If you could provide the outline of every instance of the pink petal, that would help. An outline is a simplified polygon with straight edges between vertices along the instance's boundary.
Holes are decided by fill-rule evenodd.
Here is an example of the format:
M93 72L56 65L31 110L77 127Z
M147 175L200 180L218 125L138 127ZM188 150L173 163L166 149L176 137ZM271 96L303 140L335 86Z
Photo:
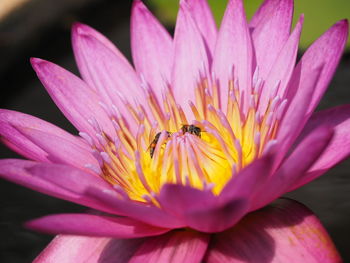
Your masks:
M39 146L32 141L27 138L15 128L19 126L26 127L31 127L36 129L44 133L64 139L70 143L75 144L82 148L87 149L89 145L87 145L80 140L74 136L55 126L45 121L29 115L14 111L0 109L0 134L2 142L9 146L9 147L25 157L29 159L46 162L50 162L47 158L47 153Z
M333 135L333 131L331 128L322 126L314 130L303 140L283 163L279 169L261 186L261 191L257 193L253 196L251 211L255 210L262 207L289 191L290 187L303 178L305 173L314 163L324 151L331 140Z
M298 64L293 75L291 82L291 90L289 96L291 98L296 94L293 100L297 100L304 95L309 92L300 86L307 80L315 65L323 65L323 67L312 98L310 101L307 111L308 116L310 116L314 110L324 93L333 75L338 64L346 43L348 34L348 20L341 20L333 26L309 47Z
M86 188L86 184L93 183L98 186L103 184L106 189L110 189L110 186L101 179L93 175L71 167L59 165L38 163L32 161L12 159L4 159L0 161L0 177L39 192L62 199L107 212L112 212L114 211L102 203L90 198L78 191ZM63 181L62 183L65 187L52 183L54 179ZM82 177L79 178L79 174L85 174L84 180L81 181ZM65 177L71 180L64 182ZM73 187L72 182L76 182ZM47 181L48 177L51 181ZM71 188L75 188L73 192ZM61 176L64 179L60 179ZM76 179L80 179L80 182ZM90 178L96 178L94 180Z
M216 42L217 34L217 29L216 24L209 6L207 0L185 0L188 5L190 12L196 23L203 37L210 52L210 57L211 59L213 54Z
M252 29L252 39L254 46L256 61L256 63L259 69L259 77L264 80L265 80L273 65L289 36L293 14L293 0L266 0L253 17L249 25Z
M300 180L296 181L290 190L293 190L317 178L335 165L349 156L350 150L350 137L349 133L350 123L350 105L344 105L314 113L301 134L301 138L303 138L316 129L321 126L326 125L334 129L334 136L322 154L314 164Z
M114 44L103 35L87 25L80 23L74 23L72 29L72 45L74 53L75 59L77 63L80 73L83 79L89 84L93 83L93 79L91 77L90 73L89 68L85 59L85 56L81 47L80 39L79 37L79 33L89 35L102 43L111 50L114 54L122 59L128 64L127 60ZM91 87L94 88L94 86Z
M88 72L88 77L83 79L91 86L96 89L105 104L114 104L118 107L122 105L119 98L118 92L122 94L128 101L133 103L134 99L138 99L140 103L144 99L139 80L134 70L127 60L118 53L115 52L107 45L98 38L95 37L95 34L91 34L91 30L85 30L85 27L80 27L78 24L73 30L75 51L79 52L79 56L82 57Z
M227 99L228 95L228 83L233 77L238 80L239 89L246 95L250 92L252 76L252 57L253 52L249 29L247 23L244 11L242 0L230 0L223 19L221 25L214 53L213 70L219 81L220 86L221 108L226 110ZM244 104L247 105L247 96L245 96L246 99Z
M80 131L86 132L94 136L96 132L88 121L98 116L98 122L105 132L112 137L113 134L115 134L113 126L109 118L103 109L99 104L100 98L92 90L87 87L85 83L73 74L58 66L50 62L35 58L31 58L31 63L39 78L56 104L72 124Z
M24 127L17 127L17 130L29 140L42 149L47 153L47 158L50 162L55 163L71 165L80 169L85 170L88 172L93 172L86 167L87 164L99 167L99 164L95 158L91 155L91 149L82 148L79 144L73 143L68 140L64 138L35 129ZM75 141L80 142L76 139Z
M102 203L109 206L114 212L112 213L116 214L129 217L147 224L163 228L180 228L186 225L180 220L162 210L157 207L143 203L138 203L134 201L126 199L120 199L120 196L114 191L104 191L106 190L91 187L86 193L89 197L101 202Z
M191 112L190 108L188 104L188 100L192 100L194 103L195 95L195 88L196 88L201 75L208 75L208 71L209 67L208 62L208 58L204 41L198 28L190 13L189 8L185 1L180 2L180 8L177 19L175 31L174 42L175 47L173 71L172 74L172 82L174 86L174 95L178 102L181 102L184 109L187 113Z
M288 85L289 81L294 69L297 56L299 40L300 38L304 18L303 14L299 20L293 32L290 36L274 61L270 71L267 76L265 80L264 86L261 94L259 107L261 108L261 112L265 112L267 106L269 101L275 99L271 96L275 96L273 93L277 83L280 83L277 91L277 95L284 99L286 89ZM265 54L267 54L266 51L265 49ZM259 75L260 78L260 72Z
M51 242L32 263L50 263L54 262L67 263L74 263L78 262L91 263L126 263L134 253L136 249L140 246L144 239L134 239L124 240L100 237L89 237L65 235L57 235Z
M304 126L307 120L306 113L309 106L310 101L314 93L314 89L320 75L322 68L314 68L320 65L314 65L312 70L309 71L308 78L303 81L300 85L299 89L304 91L301 93L297 93L295 98L293 100L289 105L280 123L279 130L277 136L277 141L279 142L279 146L278 155L276 163L278 165L285 155L292 144L300 133Z
M171 36L140 0L134 0L133 5L131 19L131 46L134 64L137 72L143 75L146 80L154 90L160 101L161 99L161 91L170 81L170 76L173 57L173 45Z
M98 215L80 214L59 214L55 215L51 215L29 221L25 223L25 227L38 231L53 234L65 234L80 235L104 237L125 238L134 238L159 235L168 232L170 229L166 229L154 227L129 218L121 217L115 217Z
M311 211L301 204L288 199L280 199L270 206L247 215L242 221L230 230L218 234L213 237L209 247L205 262L211 263L240 262L267 262L271 263L284 262L297 263L302 262L315 263L319 262L326 263L337 263L342 261L331 239L316 216Z
M197 263L201 262L209 242L209 235L207 235L192 231L179 230L181 231L173 231L167 234L147 240L136 252L129 262L132 263L145 263L162 262L175 263L179 262L184 263Z

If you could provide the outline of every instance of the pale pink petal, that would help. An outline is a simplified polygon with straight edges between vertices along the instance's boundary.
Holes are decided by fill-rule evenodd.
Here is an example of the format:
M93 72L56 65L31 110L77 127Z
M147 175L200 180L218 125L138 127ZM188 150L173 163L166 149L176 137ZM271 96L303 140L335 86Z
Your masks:
M304 91L301 93L297 93L295 98L289 105L283 118L280 122L279 130L277 134L277 140L279 144L278 155L276 163L278 165L279 163L284 157L290 147L300 133L304 126L307 120L306 113L309 106L310 101L314 93L315 86L317 82L322 71L322 67L319 65L312 65L313 69L309 71L308 78L303 81L300 85L299 89Z
M111 212L115 211L104 204L86 196L78 191L85 188L86 184L93 183L97 186L102 186L108 189L110 189L109 185L99 178L91 174L89 174L75 168L66 166L50 164L37 163L32 161L13 159L4 159L0 161L0 177L39 192L62 199L103 211L107 212ZM72 175L71 177L65 176L71 180L62 183L65 187L55 184L45 178L56 178L58 181L60 176L65 175L63 174ZM77 181L77 178L81 173L85 175L84 180L80 176L81 184ZM74 192L70 188L70 183L75 182ZM92 179L94 176L95 180Z
M112 137L115 133L112 123L104 110L99 104L100 100L99 96L93 91L87 87L85 83L73 74L58 66L50 62L35 58L31 58L31 63L39 78L56 104L72 124L80 131L87 132L93 136L97 133L88 120L94 119L98 115L98 122L105 132Z
M312 131L296 148L291 154L282 164L280 168L261 186L261 190L254 195L252 195L252 204L251 211L255 210L264 206L285 193L297 182L303 179L305 173L314 163L325 150L331 140L333 135L333 131L331 128L322 126Z
M91 34L91 30L84 30L87 28L78 26L73 28L73 32L75 45L75 51L79 52L79 55L83 60L87 69L88 77L84 77L84 79L90 86L95 88L105 103L110 104L115 104L118 108L122 102L118 98L118 91L130 102L133 102L135 98L142 102L143 96L139 80L134 70L128 61L118 53L115 52L107 45L98 38L95 37L95 34Z
M89 146L74 136L56 126L32 116L15 111L0 109L0 131L1 141L14 150L28 159L32 159L37 161L50 162L47 157L47 153L39 146L21 134L16 128L18 126L26 127L30 128L34 128L44 133L62 138L70 143L75 144L82 148L87 149Z
M115 211L112 213L116 214L129 217L147 224L163 228L180 228L186 226L183 221L180 220L172 215L170 215L156 206L150 205L143 203L138 203L134 201L127 199L121 199L119 194L114 191L104 191L106 190L91 187L86 193L89 197L101 202L109 207Z
M52 234L66 234L105 237L124 238L134 238L152 236L163 234L169 231L169 229L159 228L142 223L126 217L116 217L100 215L86 214L57 214L55 215L51 215L32 220L25 223L26 227L36 231Z
M340 263L342 261L331 239L317 217L308 209L300 203L286 199L280 199L270 206L247 215L243 220L230 230L214 235L209 246L205 261L209 263L267 262L272 263L284 262L293 263L307 262L308 263Z
M42 149L47 153L46 157L49 162L55 163L71 165L80 169L93 172L87 168L86 165L92 165L95 167L99 167L99 164L96 159L91 153L91 149L82 148L79 144L73 143L66 139L37 129L35 128L21 127L17 126L16 129L29 140ZM79 142L78 138L75 140Z
M175 51L174 56L174 62L172 76L172 82L174 86L174 95L176 99L184 108L187 113L191 112L188 104L188 100L192 100L194 103L195 95L195 89L202 74L207 76L209 67L208 58L204 41L199 30L190 13L189 8L186 2L181 1L175 29L174 44Z
M306 125L300 137L303 138L316 129L321 126L326 125L334 129L334 136L322 154L314 164L300 180L296 181L294 185L289 190L293 190L313 180L324 173L335 165L349 156L350 152L350 136L349 132L350 124L350 105L344 105L318 112L312 115L309 121Z
M209 240L209 235L192 231L180 230L178 231L173 231L165 235L148 239L136 252L129 262L132 263L151 263L156 262L179 263L177 262L186 263L200 263L206 251Z
M289 99L297 100L301 97L306 96L309 90L302 88L303 82L307 81L315 65L323 65L323 67L313 95L308 107L306 114L310 116L319 102L325 91L334 73L344 49L348 35L348 20L341 20L333 26L308 48L296 68L290 83ZM296 92L295 98L293 97Z
M102 43L112 51L115 55L120 57L120 58L125 60L125 64L127 61L123 54L119 51L115 45L103 35L94 29L87 25L77 22L73 24L72 31L72 45L76 62L78 66L81 75L84 80L88 83L93 83L89 70L89 68L86 62L83 52L80 45L79 38L79 31L84 33L93 37Z
M265 81L260 98L259 107L261 110L261 112L265 112L268 105L269 100L273 100L277 93L280 98L284 98L286 89L293 72L295 66L297 55L300 36L304 19L304 16L302 15L299 20L293 32L285 43L281 51L271 66L271 70L268 74L263 80ZM278 85L278 89L276 93L275 91L276 85Z
M265 80L282 48L289 37L293 14L293 0L266 0L253 17L249 25L252 29L252 40L253 42L256 60L256 64L259 69L259 77L264 80Z
M189 7L190 12L196 23L205 41L210 53L210 59L212 59L212 55L215 47L217 35L217 29L215 21L212 13L208 4L207 0L185 0Z
M133 5L131 19L131 48L136 71L140 74L142 74L145 79L158 96L158 99L161 100L161 91L170 81L171 69L173 58L173 47L172 38L166 30L146 7L141 0L134 0Z
M87 237L83 236L57 235L51 242L32 263L52 263L56 262L65 263L74 263L78 262L91 263L126 263L145 239L129 239L125 240L121 239L115 239L103 237Z
M245 95L249 94L251 88L252 74L252 63L253 51L250 34L245 15L242 0L230 0L221 24L215 49L212 69L219 81L220 86L221 108L226 110L227 99L228 95L228 82L234 78L238 80L238 85L241 92L243 91ZM244 105L247 105L248 96L245 96L246 99Z

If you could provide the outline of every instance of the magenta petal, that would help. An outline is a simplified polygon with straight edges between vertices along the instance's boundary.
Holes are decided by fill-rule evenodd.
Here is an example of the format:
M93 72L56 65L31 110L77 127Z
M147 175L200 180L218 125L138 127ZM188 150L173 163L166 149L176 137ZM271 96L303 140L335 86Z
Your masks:
M302 15L299 20L293 32L288 39L271 67L271 70L268 74L263 80L265 80L262 92L260 99L260 104L261 112L265 112L267 105L268 107L269 100L273 100L272 96L276 96L273 93L277 83L279 83L277 94L280 98L284 98L285 94L289 81L294 69L297 56L299 41L304 20L304 16ZM263 77L260 74L260 67L259 70L259 77Z
M350 105L344 105L314 113L301 134L301 138L303 138L316 129L321 126L326 125L334 129L334 136L322 154L314 164L300 180L296 181L290 190L297 188L313 180L324 173L335 165L349 156L350 150L350 138L349 134L350 122Z
M226 110L227 99L228 95L228 83L233 77L238 80L239 89L247 95L249 94L251 86L252 74L252 57L253 51L250 34L245 15L242 0L230 0L221 24L215 49L212 69L219 81L220 85L220 89L221 105L222 109ZM247 102L248 96L245 96L246 98L244 105L248 105Z
M54 263L52 262L71 263L83 262L86 263L126 263L145 239L126 239L128 240L99 237L71 236L70 235L57 235L51 242L32 263Z
M138 263L169 262L175 263L179 262L184 263L197 263L201 262L207 248L209 240L209 235L192 231L178 230L180 231L173 231L167 234L157 237L150 238L141 245L129 262L132 263Z
M287 199L280 199L270 206L247 215L244 219L230 230L214 235L208 249L205 262L211 263L240 262L307 262L338 263L342 261L331 239L317 217L308 209L300 203Z
M217 29L216 24L209 6L207 0L185 0L189 7L191 13L203 37L210 52L210 57L211 59L215 47L217 35Z
M47 158L50 162L55 163L71 165L80 169L85 170L88 172L93 172L84 166L88 165L87 164L99 167L97 160L93 157L91 153L91 149L82 148L80 145L82 143L77 144L76 142L81 142L77 139L73 142L61 137L45 132L35 129L24 127L17 127L18 130L28 139L47 153Z
M121 199L119 195L114 191L104 191L101 189L91 187L86 194L91 197L103 203L113 209L115 214L126 216L145 223L151 225L164 228L180 228L186 226L182 221L167 213L157 207L150 205L137 203L131 200Z
M108 212L112 212L114 211L105 205L85 196L79 190L84 189L88 183L94 183L94 186L99 185L104 185L106 189L110 189L110 186L101 179L91 174L89 174L75 168L61 165L47 164L24 160L10 159L0 160L0 177L39 192L76 203L103 211ZM53 183L54 179L61 180L63 186ZM85 176L83 181L80 176L81 184L77 179L77 175L82 174ZM87 179L92 178L93 177L96 179L92 182ZM64 182L64 174L69 180ZM70 187L75 188L72 192ZM70 183L75 182L74 186ZM48 177L51 180L47 180Z
M75 144L82 148L87 149L89 145L87 145L76 137L57 127L45 121L29 115L14 111L0 109L0 131L1 141L15 151L29 159L32 159L37 161L50 162L47 157L48 153L34 142L21 134L16 128L17 126L28 127L34 127L38 130L51 136L56 136L65 140L71 143Z
M256 63L259 69L259 77L264 80L265 80L278 55L288 38L289 37L293 13L293 0L266 0L253 17L249 25L253 30L252 35L252 39L254 46L256 61Z
M262 186L270 176L273 168L274 160L273 156L269 155L266 155L261 158L254 161L233 177L226 185L220 194L219 197L222 202L226 202L230 200L237 199L246 199L248 200L253 198L261 188Z
M175 29L174 43L175 47L173 70L172 75L172 82L174 86L174 95L178 102L181 102L186 112L190 114L191 111L188 105L188 100L195 101L195 90L201 75L208 75L209 66L205 43L197 26L191 15L187 2L181 1Z
M139 74L142 74L146 81L150 84L151 88L155 90L159 100L161 100L161 92L165 85L170 82L170 76L173 57L173 42L171 36L140 0L134 0L133 5L131 19L131 43L133 59L136 70Z
M310 101L306 114L311 115L324 93L334 73L344 49L348 35L348 20L342 20L334 25L316 41L313 43L305 53L295 69L291 82L291 90L289 96L292 97L296 92L296 96L292 99L297 101L299 97L305 96L308 91L302 88L302 84L308 79L315 65L323 65L322 71L316 86L313 97Z
M109 118L101 106L99 105L100 99L83 81L71 73L60 67L50 62L35 58L31 58L31 63L39 78L56 104L72 124L80 131L87 132L94 136L96 132L91 125L88 120L94 119L97 115L99 124L107 134L111 136L115 134L113 126Z
M42 232L53 234L65 234L80 235L104 237L125 238L133 238L159 235L168 232L170 229L159 228L142 223L129 218L97 215L81 214L58 214L56 215L51 215L29 221L25 223L25 226L31 229Z
M187 212L195 210L205 210L215 206L217 199L211 191L200 190L187 186L172 184L165 184L162 188L158 198L161 205L164 210L173 215L179 218L184 219Z
M301 181L306 172L314 163L324 151L331 140L333 135L333 130L328 127L318 127L303 140L283 163L279 169L261 186L261 191L254 196L252 204L251 211L255 210L264 206L290 190L291 186L295 185L295 183Z

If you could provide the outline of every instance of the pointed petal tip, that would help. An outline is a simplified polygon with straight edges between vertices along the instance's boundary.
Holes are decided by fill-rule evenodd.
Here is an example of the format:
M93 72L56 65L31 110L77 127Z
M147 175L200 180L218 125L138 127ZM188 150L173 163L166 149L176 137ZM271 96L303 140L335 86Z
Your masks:
M31 57L30 60L31 65L34 67L37 65L47 62L48 62L48 61L38 58L34 57Z

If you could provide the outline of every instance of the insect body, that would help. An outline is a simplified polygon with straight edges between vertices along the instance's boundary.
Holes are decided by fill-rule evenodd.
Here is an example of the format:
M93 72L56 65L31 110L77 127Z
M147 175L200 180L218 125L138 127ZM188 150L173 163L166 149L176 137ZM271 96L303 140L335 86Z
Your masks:
M153 157L155 149L160 137L161 133L162 132L158 132L155 136L149 147L150 151L150 153L151 159ZM171 135L171 132L167 131L166 132L169 139Z
M194 125L184 125L181 127L181 131L182 131L184 135L186 132L196 136L201 137L201 132L202 132L201 128L198 127Z

